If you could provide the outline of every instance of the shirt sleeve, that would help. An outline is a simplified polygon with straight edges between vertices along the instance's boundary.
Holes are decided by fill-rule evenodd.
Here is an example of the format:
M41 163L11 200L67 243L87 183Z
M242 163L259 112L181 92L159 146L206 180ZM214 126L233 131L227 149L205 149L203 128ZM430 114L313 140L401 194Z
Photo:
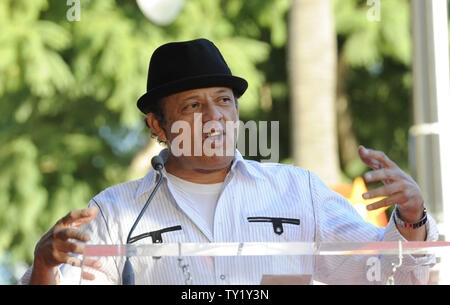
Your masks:
M27 269L23 276L19 279L18 284L19 285L30 285L32 272L33 270L33 265ZM58 267L55 281L58 285L60 282L61 274L60 267L59 269Z
M386 228L379 228L365 221L345 198L330 189L314 174L310 172L310 184L312 201L316 223L316 233L315 242L322 242L328 241L339 242L400 241L407 241L397 229L392 216ZM392 263L398 263L398 257L394 255L373 256L367 255L344 256L331 255L327 256L316 256L315 263L315 280L331 284L384 284L392 274ZM410 255L404 255L402 263L395 273L394 279L396 284L424 284L428 282L429 272L429 266L433 264L435 260L434 256L429 255L417 258ZM427 232L427 241L436 241L438 237L438 230L433 217L429 216L426 226ZM378 262L379 270L372 274L372 262Z
M32 270L33 266L31 266L31 267L27 269L23 276L19 279L18 284L19 285L29 285L31 278Z

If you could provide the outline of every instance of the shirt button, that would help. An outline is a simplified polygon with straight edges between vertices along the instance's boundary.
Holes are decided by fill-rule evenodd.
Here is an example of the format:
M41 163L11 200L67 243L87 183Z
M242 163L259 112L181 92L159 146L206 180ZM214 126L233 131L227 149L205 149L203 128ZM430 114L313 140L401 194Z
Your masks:
M220 277L221 280L225 280L226 276L223 274L221 274Z

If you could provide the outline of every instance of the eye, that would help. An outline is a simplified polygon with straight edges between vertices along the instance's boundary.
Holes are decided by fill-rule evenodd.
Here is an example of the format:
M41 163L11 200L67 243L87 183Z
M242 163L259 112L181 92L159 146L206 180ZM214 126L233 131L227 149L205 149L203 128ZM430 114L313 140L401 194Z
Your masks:
M198 102L192 102L194 103L190 103L183 108L183 110L193 110L197 108L198 108L199 104Z
M227 104L231 102L232 101L231 98L227 97L222 97L220 100L222 103Z

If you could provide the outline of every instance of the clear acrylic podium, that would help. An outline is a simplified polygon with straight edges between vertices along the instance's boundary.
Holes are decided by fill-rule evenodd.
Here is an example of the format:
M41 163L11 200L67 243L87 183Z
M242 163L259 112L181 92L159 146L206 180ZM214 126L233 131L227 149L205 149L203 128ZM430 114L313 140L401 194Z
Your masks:
M136 285L179 285L192 284L196 285L271 284L349 284L378 285L393 284L397 285L408 284L450 284L450 242L438 241L432 242L293 242L268 243L256 242L232 243L177 243L114 245L86 245L78 267L69 266L71 274L78 272L79 284L122 284L122 271L127 256L134 267Z

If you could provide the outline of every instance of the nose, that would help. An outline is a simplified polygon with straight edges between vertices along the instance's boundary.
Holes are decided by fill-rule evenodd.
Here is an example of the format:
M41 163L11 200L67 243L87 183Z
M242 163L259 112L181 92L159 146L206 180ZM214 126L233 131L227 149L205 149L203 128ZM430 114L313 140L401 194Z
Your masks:
M222 120L223 116L222 112L221 112L219 107L216 105L210 100L203 106L203 111L202 115L203 119L204 122L211 121L217 121Z

